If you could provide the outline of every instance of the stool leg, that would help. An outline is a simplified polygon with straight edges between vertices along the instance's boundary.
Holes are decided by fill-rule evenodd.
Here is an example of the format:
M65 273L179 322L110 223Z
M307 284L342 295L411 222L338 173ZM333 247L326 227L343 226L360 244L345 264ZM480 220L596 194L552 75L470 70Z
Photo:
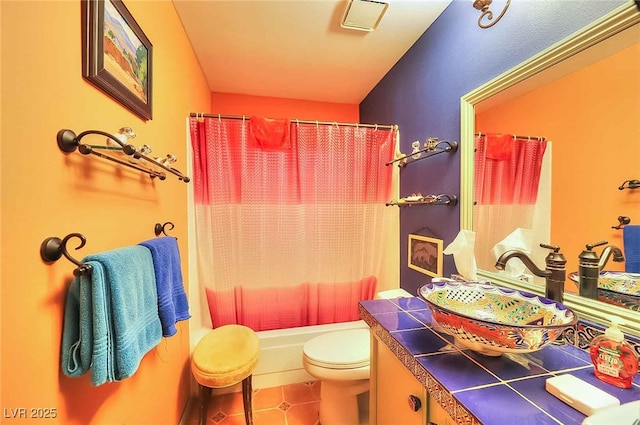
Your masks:
M252 418L252 375L250 375L242 381L243 404L244 408L245 419L246 425L253 425Z
M208 406L209 401L212 390L211 388L201 385L200 386L200 398L201 400L199 420L200 425L206 425L207 420Z

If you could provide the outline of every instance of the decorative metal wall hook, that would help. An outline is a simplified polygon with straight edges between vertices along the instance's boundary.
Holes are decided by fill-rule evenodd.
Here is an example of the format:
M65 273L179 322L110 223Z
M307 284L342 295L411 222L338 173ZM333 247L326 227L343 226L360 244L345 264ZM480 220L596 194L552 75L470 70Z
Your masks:
M640 180L634 179L630 180L627 180L621 184L618 188L619 190L628 189L635 189L640 188Z
M170 226L168 230L172 230L175 227L173 223L169 222L165 222L164 224L156 223L155 226L154 231L156 236L161 236L159 235L164 234L165 236L169 236L165 228L168 226Z
M75 276L91 273L92 271L92 265L84 264L72 257L69 253L66 246L68 241L72 238L76 237L80 239L80 244L75 249L81 249L86 244L86 240L85 236L79 233L71 233L62 239L55 237L49 237L42 242L40 249L40 253L41 257L44 261L49 263L57 261L63 255L71 262L78 266L73 272Z
M610 226L614 229L618 229L616 230L622 229L623 226L628 225L631 221L631 219L629 217L625 216L619 216L618 219L619 224L616 226Z
M481 28L485 29L490 27L494 25L502 18L509 6L511 0L507 0L505 5L503 9L496 19L493 21L493 12L489 8L493 0L474 0L473 7L482 12L478 20L478 24ZM486 17L488 24L485 24L481 21Z

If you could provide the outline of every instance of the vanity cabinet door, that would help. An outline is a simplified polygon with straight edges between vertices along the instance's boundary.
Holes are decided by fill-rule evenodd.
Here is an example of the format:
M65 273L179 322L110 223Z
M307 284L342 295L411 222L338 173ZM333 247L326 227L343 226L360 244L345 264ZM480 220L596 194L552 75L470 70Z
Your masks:
M431 395L428 396L428 425L456 425L456 423L442 407L435 401Z
M395 356L386 345L372 336L371 367L370 411L370 425L425 425L427 416L427 405L426 390L412 374Z

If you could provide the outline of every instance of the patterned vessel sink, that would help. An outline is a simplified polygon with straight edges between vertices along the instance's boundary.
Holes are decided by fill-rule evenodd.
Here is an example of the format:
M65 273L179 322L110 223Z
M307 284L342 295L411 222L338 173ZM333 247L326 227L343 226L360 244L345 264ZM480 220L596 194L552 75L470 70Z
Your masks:
M640 297L640 273L632 273L612 271L601 271L599 275L598 285L598 289L610 291L634 297ZM579 276L578 272L572 272L568 277L574 282L579 285Z
M565 329L574 326L578 319L574 312L562 304L541 296L511 289L498 287L489 283L477 282L444 281L428 283L419 289L419 294L430 309L436 323L447 333L453 336L458 344L487 356L498 356L504 353L525 353L537 351L555 341Z

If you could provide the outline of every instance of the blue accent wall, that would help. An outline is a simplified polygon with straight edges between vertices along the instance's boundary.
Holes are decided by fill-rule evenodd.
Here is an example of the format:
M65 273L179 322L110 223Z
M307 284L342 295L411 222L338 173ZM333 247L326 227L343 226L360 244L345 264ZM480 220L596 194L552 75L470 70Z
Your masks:
M400 129L401 152L411 153L411 143L418 139L422 145L428 137L437 137L441 140L460 141L460 98L467 93L610 12L626 2L621 0L573 1L569 0L531 1L514 0L500 22L488 29L482 29L476 24L480 12L472 8L472 1L454 0L428 29L367 96L360 104L360 120L364 123L398 124ZM407 235L411 233L443 239L445 248L459 232L460 218L460 207L420 205L400 208L401 264L400 277L401 287L415 295L419 287L430 281L430 277L407 267ZM460 195L460 157L459 152L452 154L445 153L409 164L401 170L400 193L402 197L418 192L424 195L442 193ZM444 255L444 277L456 272L452 256ZM493 8L498 14L505 1L494 1Z

